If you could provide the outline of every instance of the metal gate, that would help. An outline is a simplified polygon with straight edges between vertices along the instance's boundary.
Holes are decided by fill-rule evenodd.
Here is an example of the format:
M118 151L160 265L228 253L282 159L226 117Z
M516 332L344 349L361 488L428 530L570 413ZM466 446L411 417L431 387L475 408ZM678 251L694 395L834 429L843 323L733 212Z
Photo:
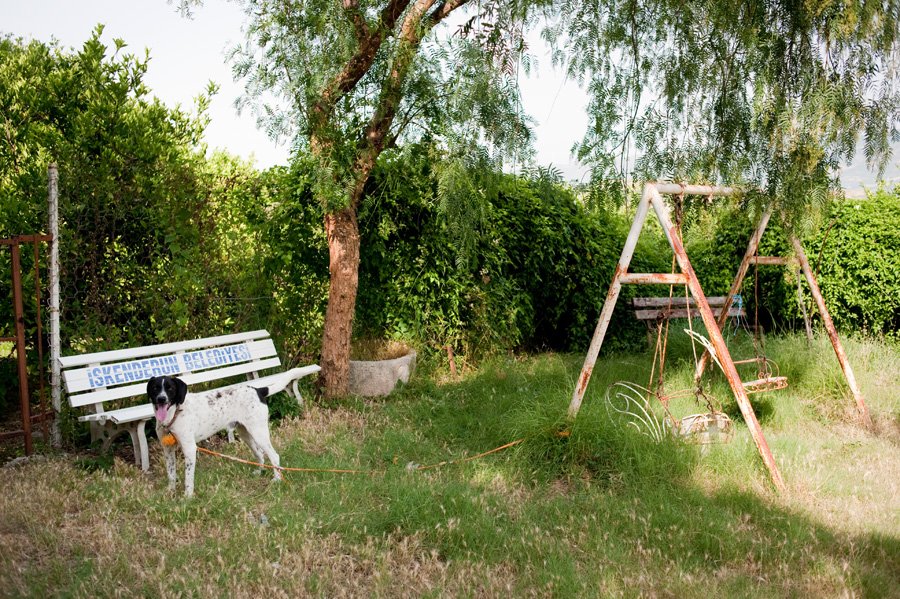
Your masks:
M20 437L24 437L25 455L31 455L33 451L32 425L40 423L45 441L51 440L47 422L52 419L54 412L46 408L45 392L46 370L44 356L44 338L42 321L40 264L41 260L41 243L52 243L52 235L22 235L0 240L0 248L8 248L11 253L11 273L13 328L14 336L0 337L0 342L13 343L17 362L18 391L21 413L21 429L0 433L0 440ZM35 318L36 332L32 347L36 349L38 362L38 401L39 413L32 415L28 376L28 345L26 341L26 327L22 281L22 246L30 249L33 253L34 294L36 310Z

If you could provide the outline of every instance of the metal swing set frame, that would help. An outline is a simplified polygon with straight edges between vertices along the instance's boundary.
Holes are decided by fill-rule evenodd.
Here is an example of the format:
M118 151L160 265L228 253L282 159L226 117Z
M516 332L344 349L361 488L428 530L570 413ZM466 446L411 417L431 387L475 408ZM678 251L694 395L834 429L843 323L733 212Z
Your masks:
M728 187L646 182L635 215L612 280L568 409L568 418L573 421L579 410L622 287L627 284L685 285L692 296L708 334L710 342L774 486L780 491L785 491L785 484L748 397L748 390L740 377L721 331L729 315L729 310L751 264L788 265L793 258L773 256L757 256L759 244L772 215L771 207L765 211L758 223L718 318L714 315L690 262L679 230L672 220L662 194L719 197L734 195L738 190ZM811 292L864 425L871 428L871 418L858 385L800 241L794 233L789 233L789 240ZM680 272L666 273L633 273L628 270L639 237L652 206L672 250ZM704 351L695 371L695 384L698 384L710 360L710 351Z

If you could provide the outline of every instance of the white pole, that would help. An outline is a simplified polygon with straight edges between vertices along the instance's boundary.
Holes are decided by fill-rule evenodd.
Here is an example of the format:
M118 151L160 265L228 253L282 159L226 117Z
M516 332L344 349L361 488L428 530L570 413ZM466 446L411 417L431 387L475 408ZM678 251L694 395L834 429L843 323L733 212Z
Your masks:
M52 422L51 437L52 446L58 448L62 446L62 441L59 423L61 407L61 387L60 364L61 352L60 329L60 284L58 202L58 171L56 163L50 163L48 170L48 199L49 225L51 238L50 265L50 342L51 374L51 394L52 404L55 416Z

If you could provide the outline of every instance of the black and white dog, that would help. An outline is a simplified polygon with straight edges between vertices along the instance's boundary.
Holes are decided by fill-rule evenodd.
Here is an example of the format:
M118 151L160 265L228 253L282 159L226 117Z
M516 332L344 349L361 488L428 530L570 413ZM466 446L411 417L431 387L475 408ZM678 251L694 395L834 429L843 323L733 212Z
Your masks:
M274 467L274 480L281 479L279 456L271 444L268 424L269 412L266 400L270 389L244 386L198 393L189 393L187 384L175 377L161 376L148 380L147 393L155 410L157 436L162 442L170 491L176 490L177 480L175 447L164 440L171 432L184 454L185 470L185 497L193 496L197 443L230 426L234 427L240 437L251 449L259 463L264 463L264 454Z

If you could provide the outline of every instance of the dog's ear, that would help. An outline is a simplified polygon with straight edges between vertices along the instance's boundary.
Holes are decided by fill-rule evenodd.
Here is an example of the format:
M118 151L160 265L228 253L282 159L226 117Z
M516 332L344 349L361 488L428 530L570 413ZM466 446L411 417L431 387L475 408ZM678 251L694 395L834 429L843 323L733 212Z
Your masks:
M158 391L160 377L153 377L148 380L147 385L146 391L148 396L151 400L151 402L156 393L155 394L154 390Z
M188 386L181 379L173 377L172 380L175 386L176 390L175 397L173 403L177 405L183 403L185 398L188 391Z

